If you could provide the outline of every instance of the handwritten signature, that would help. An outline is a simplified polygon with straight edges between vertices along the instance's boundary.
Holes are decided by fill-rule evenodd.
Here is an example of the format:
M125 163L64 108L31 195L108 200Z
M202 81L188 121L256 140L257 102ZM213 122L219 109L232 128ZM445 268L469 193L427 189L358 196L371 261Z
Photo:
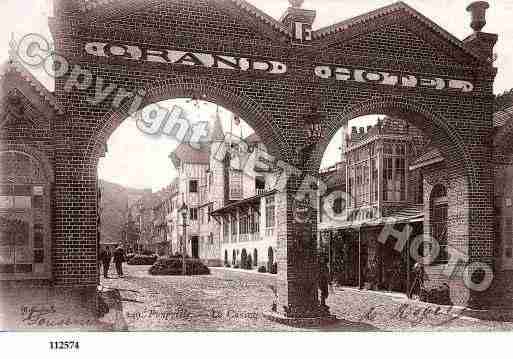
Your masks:
M64 317L57 312L54 305L33 305L29 306L25 305L21 307L22 321L30 326L47 327L58 327L79 325L79 326L95 324L95 319L81 319L69 317Z
M410 323L415 326L426 323L435 326L442 326L461 318L461 311L452 306L443 308L439 306L435 307L418 307L404 303L391 312L388 306L383 305L372 307L361 316L359 320L366 321L374 321L381 315L386 317L391 320L396 319L408 321Z

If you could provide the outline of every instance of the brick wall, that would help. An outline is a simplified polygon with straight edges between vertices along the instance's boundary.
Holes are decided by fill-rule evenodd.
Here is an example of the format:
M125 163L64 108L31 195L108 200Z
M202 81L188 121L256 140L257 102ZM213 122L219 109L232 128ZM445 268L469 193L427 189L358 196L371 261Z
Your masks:
M225 107L243 118L263 140L270 153L283 160L294 164L296 148L307 142L302 119L313 103L321 110L323 137L303 166L307 173L317 174L325 148L339 128L355 117L375 113L401 116L426 133L441 150L450 165L447 171L453 189L451 214L459 224L454 231L457 244L465 247L473 258L493 260L493 209L490 195L493 191L488 139L491 132L493 107L492 90L495 71L488 63L469 54L460 46L400 4L368 21L350 25L343 31L315 32L312 46L295 45L279 24L242 8L237 1L116 1L107 5L97 4L87 11L80 10L80 0L58 1L56 18L51 21L56 50L71 63L91 72L95 79L102 78L128 90L145 89L145 103L196 94ZM97 162L107 138L127 116L126 107L111 108L115 92L100 104L90 104L85 99L94 95L94 87L64 91L69 75L56 80L55 95L66 110L66 115L54 119L52 141L55 176L54 196L54 278L57 285L93 285L97 282L96 245L97 186L96 177ZM292 183L287 192L278 194L278 241L280 309L286 304L294 311L303 312L316 303L315 274L315 250L310 247L311 231L295 223L292 211L294 204L293 195L300 185ZM134 61L118 58L102 58L86 55L83 45L92 41L116 41L127 44L272 59L288 64L287 74L276 75L255 71L241 71ZM475 87L471 94L455 93L425 89L319 79L314 74L314 66L326 63L336 63L345 66L438 75L472 80ZM26 141L12 136L12 141Z

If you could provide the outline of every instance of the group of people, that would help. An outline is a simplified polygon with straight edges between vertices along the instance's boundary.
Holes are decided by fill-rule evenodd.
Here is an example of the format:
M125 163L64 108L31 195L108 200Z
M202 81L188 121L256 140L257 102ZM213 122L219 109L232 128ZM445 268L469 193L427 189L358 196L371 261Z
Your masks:
M103 266L103 270L104 278L109 278L108 274L111 261L113 259L118 277L123 277L123 270L122 265L125 260L125 253L122 245L118 245L112 253L108 245L100 253L99 260Z
M330 271L328 265L329 261L324 257L321 256L319 262L318 288L320 292L320 298L321 306L326 307L326 300L329 295L329 288L331 285L332 280L330 275ZM413 278L413 282L407 295L411 299L419 296L421 291L422 291L423 285L424 269L421 263L415 263L412 269ZM363 286L360 286L360 289L363 289Z

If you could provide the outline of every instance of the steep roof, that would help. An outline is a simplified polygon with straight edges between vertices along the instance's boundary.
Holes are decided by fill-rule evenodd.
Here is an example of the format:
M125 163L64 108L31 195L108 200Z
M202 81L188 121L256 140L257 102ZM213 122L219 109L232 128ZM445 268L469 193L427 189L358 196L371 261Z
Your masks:
M244 140L246 142L251 144L260 143L262 142L260 137L255 133L250 134L252 135L247 136Z
M465 46L463 42L431 20L413 8L401 1L395 3L352 18L340 22L317 30L313 32L313 39L320 39L349 29L357 25L375 21L376 19L388 16L398 11L403 11L412 16L446 40L473 57L482 61L483 57L479 54Z
M493 124L495 128L504 126L508 122L512 121L513 117L513 89L510 90L496 96L495 99L495 111L493 117Z
M169 156L175 167L179 167L181 162L192 164L203 164L208 165L210 160L210 150L209 146L205 145L201 145L200 149L195 148L188 143L181 143Z
M513 117L513 104L512 106L499 111L495 112L493 116L493 125L495 128L504 126L508 122L512 121Z
M413 170L428 166L434 164L442 162L445 160L440 152L437 147L430 146L423 151L410 165L409 170Z
M18 58L14 51L10 51L8 60L0 65L0 81L1 83L10 72L18 73L23 80L29 84L36 94L40 97L42 102L48 106L54 111L59 114L63 114L64 110L55 97L45 86L30 73ZM3 97L8 95L0 91L0 102L3 102Z
M266 26L269 26L285 35L292 36L291 31L285 25L251 4L244 0L227 0L234 4L241 9L248 13L251 18L255 18ZM103 6L107 6L114 3L119 2L126 1L124 0L88 0L85 4L81 10L86 13L96 8Z

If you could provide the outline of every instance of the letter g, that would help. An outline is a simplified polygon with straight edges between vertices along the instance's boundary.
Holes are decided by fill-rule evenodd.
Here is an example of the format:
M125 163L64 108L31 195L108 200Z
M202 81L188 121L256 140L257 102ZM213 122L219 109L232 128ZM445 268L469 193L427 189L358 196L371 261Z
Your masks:
M38 34L33 33L25 35L20 41L16 50L18 56L22 62L29 66L36 67L42 66L46 58L50 55L50 51L51 47L49 42L45 38Z

